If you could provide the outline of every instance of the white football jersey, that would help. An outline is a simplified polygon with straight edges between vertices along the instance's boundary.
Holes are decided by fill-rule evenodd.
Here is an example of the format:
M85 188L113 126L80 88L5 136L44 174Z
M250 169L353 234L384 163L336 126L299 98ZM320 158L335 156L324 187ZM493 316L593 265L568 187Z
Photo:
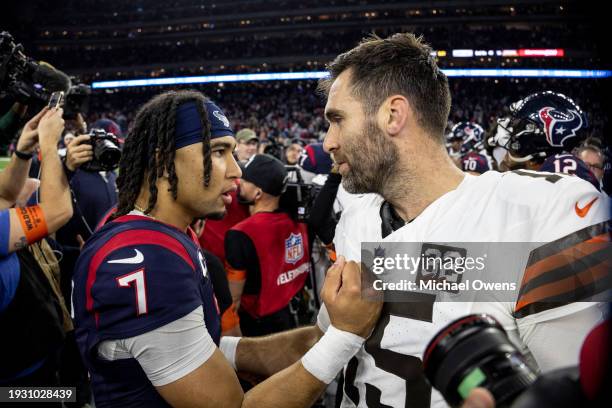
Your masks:
M572 244L607 235L610 205L608 197L600 193L588 183L576 177L526 171L500 173L491 171L479 176L466 175L458 187L431 203L418 217L383 239L381 235L380 196L372 194L362 196L344 211L336 229L335 244L337 253L351 260L361 260L361 242L550 242L562 239ZM570 303L560 307L524 308L520 314L516 313L517 302L495 302L476 302L386 303L377 326L364 346L345 368L342 407L447 407L442 396L428 385L422 372L422 353L433 336L451 321L471 313L487 313L493 315L504 327L513 341L544 370L577 364L581 345L586 335L603 315L596 302ZM324 332L329 324L328 312L322 307L317 323ZM517 272L518 278L523 276L523 270Z

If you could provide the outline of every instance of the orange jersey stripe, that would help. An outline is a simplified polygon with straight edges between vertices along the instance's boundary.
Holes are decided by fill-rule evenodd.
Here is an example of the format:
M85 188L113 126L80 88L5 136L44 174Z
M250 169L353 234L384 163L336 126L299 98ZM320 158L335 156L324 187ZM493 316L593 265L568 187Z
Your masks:
M609 274L610 264L607 260L596 265L581 272L581 273L547 284L538 287L521 296L516 304L515 313L532 303L539 302L551 297L576 291L577 288L583 287L602 279Z
M533 279L540 276L545 273L566 265L568 265L586 256L606 248L609 244L609 234L602 234L585 241L577 244L571 247L565 249L553 255L536 262L526 269L521 285L522 288Z

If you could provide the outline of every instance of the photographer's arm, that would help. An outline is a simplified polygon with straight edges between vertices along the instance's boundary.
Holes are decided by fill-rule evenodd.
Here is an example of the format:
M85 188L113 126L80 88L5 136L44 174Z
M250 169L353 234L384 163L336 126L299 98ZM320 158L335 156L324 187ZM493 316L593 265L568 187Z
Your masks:
M16 150L21 157L19 157L15 154L12 155L11 160L7 167L0 174L0 209L7 208L13 205L16 201L25 183L31 164L31 159L27 159L27 155L34 155L38 141L38 132L37 128L41 119L47 110L47 108L45 108L24 125L24 127L17 143Z
M72 207L68 185L57 150L57 144L62 132L64 123L61 109L53 109L46 112L40 120L38 127L38 135L42 158L41 163L41 179L40 194L41 200L38 206L10 209L10 234L8 252L19 250L51 233L56 231L69 220L72 215Z

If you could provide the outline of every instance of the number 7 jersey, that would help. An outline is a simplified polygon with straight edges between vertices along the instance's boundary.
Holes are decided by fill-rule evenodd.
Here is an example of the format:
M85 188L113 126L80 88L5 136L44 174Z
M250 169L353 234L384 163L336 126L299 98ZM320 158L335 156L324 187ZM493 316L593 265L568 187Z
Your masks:
M73 279L73 304L77 343L85 364L90 372L97 407L113 406L119 401L137 401L144 407L168 406L157 392L134 356L115 360L103 360L98 353L98 347L103 341L126 339L152 331L182 318L200 306L203 310L204 324L214 342L218 345L220 334L220 319L211 281L195 234L189 229L191 236L173 227L144 216L126 215L107 224L95 233L86 243L77 262Z
M423 374L422 354L430 339L443 327L451 321L471 313L489 313L500 321L516 344L544 371L564 365L576 365L582 340L602 315L594 302L576 302L590 282L583 279L574 287L567 283L567 264L546 272L544 280L533 279L521 270L516 271L519 286L529 284L541 296L521 297L513 302L435 302L435 294L409 293L420 298L415 302L385 303L379 322L364 346L343 370L342 407L445 407L446 403L438 392L430 388ZM555 257L555 251L569 250L583 242L596 239L609 241L610 200L588 183L576 177L547 173L520 171L506 173L488 172L480 176L467 175L456 189L445 194L432 203L415 219L382 239L380 210L382 198L372 194L364 196L344 211L336 229L335 246L338 254L350 260L361 260L361 242L408 242L431 243L492 242L555 242L554 249L546 256ZM551 332L547 328L554 328L565 318L569 318L570 335L547 339ZM558 303L541 302L550 283L557 288ZM324 332L330 323L327 311L323 308L319 314L318 324Z

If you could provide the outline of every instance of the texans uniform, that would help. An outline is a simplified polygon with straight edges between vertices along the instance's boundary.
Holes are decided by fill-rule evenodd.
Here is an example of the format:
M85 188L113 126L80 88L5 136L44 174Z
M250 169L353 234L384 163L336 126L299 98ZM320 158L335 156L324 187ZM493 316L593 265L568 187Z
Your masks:
M431 338L450 321L471 313L489 313L499 320L508 332L510 337L543 371L577 363L580 346L587 333L603 316L598 303L578 300L592 300L594 288L606 287L600 282L607 276L587 271L587 276L574 281L575 265L561 264L558 268L543 272L538 276L520 270L516 271L517 282L531 291L521 292L515 301L477 302L435 302L436 295L422 302L385 303L381 317L370 338L343 371L342 407L446 407L445 402L439 393L428 385L422 371L422 354ZM479 176L467 175L457 188L441 196L409 223L396 224L384 239L381 224L384 205L381 197L370 193L345 210L337 227L335 241L336 251L350 260L361 260L361 242L416 242L420 243L503 242L544 242L538 249L542 262L554 262L558 251L571 251L584 242L601 241L609 248L609 198L578 178L555 174L524 171L501 173L491 171ZM330 324L327 311L323 308L318 315L318 325L324 332ZM556 296L557 303L538 301L551 299L545 296ZM562 257L562 262L581 262ZM599 270L609 268L608 264L598 266Z
M132 356L126 355L113 359L102 358L98 350L101 344L109 344L114 347L113 340L132 338L148 333L178 321L195 310L202 314L205 326L212 339L217 345L220 337L220 320L211 282L202 253L194 233L188 229L189 235L171 226L141 215L125 215L107 224L94 234L84 247L76 266L73 281L73 303L76 325L76 336L79 348L90 375L97 406L162 407L169 406L157 392L139 362Z
M487 171L491 170L491 166L490 161L484 154L480 154L473 151L466 154L462 155L460 160L461 164L462 171L468 171L482 174Z
M571 154L565 153L563 154L556 154L551 156L546 159L538 171L570 174L581 178L589 182L600 191L600 183L592 172L582 160Z

